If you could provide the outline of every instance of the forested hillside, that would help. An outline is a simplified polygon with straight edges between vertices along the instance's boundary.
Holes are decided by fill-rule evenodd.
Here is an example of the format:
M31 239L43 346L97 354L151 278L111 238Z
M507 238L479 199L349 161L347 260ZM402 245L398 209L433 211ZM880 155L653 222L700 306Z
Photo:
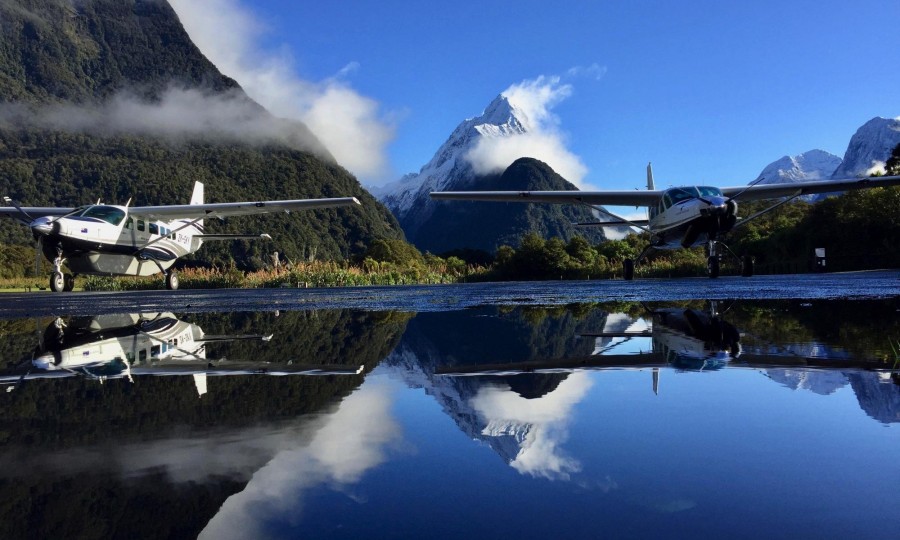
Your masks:
M338 165L303 123L274 118L245 94L235 81L220 73L193 45L170 6L163 0L94 0L74 3L64 0L0 2L0 192L30 206L51 205L71 206L101 200L112 203L170 204L187 202L195 179L205 183L207 201L248 200L356 196L363 206L209 224L213 232L269 232L274 242L209 244L194 257L211 264L229 264L232 259L242 268L259 267L272 251L278 251L291 260L344 257L362 252L375 238L403 238L396 220L347 171ZM30 244L28 230L5 220L0 225L0 241Z

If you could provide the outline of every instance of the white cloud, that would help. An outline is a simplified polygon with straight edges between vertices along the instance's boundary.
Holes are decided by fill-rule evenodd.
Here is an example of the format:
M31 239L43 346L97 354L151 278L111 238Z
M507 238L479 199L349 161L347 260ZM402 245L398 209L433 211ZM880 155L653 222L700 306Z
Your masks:
M519 157L530 157L543 161L567 180L580 187L588 169L579 157L567 148L565 135L559 128L560 120L551 110L572 94L572 85L563 84L558 76L541 76L533 80L527 80L511 86L502 93L524 121L526 133L514 133L498 137L483 137L465 157L472 165L477 174L500 173Z
M395 129L391 121L382 114L378 103L353 89L342 79L360 67L354 61L346 65L333 77L317 82L306 81L297 74L290 51L284 46L274 50L264 48L261 44L265 27L256 15L238 0L170 0L188 34L202 52L222 73L237 80L248 94L276 116L302 121L308 126L341 165L360 177L379 178L388 173L386 147L393 138Z
M866 176L872 176L878 174L886 174L886 162L878 160L872 160L871 167L866 170L864 174Z
M272 118L239 91L213 93L201 90L172 86L160 93L158 101L151 102L129 90L123 90L101 105L58 104L32 108L17 104L0 104L0 122L16 125L31 125L50 129L106 135L122 133L144 134L176 140L193 139L236 139L250 143L269 143L275 140L306 150L322 153L322 144L298 123Z
M570 474L581 471L581 464L576 460L565 455L561 447L563 442L568 439L568 425L574 406L583 400L592 385L591 379L586 373L577 372L570 375L552 392L538 399L526 399L506 387L489 386L481 388L476 396L472 398L471 405L486 422L487 426L483 433L488 436L509 434L513 432L525 434L519 442L520 449L511 466L521 473L551 479L568 479Z
M302 502L307 491L323 485L342 490L359 481L364 473L388 460L387 449L391 444L399 444L402 435L400 427L392 415L393 391L391 385L368 382L345 399L335 413L324 418L308 445L279 453L267 465L256 472L243 491L228 498L219 511L200 534L199 538L261 538L268 520L298 520L303 507Z

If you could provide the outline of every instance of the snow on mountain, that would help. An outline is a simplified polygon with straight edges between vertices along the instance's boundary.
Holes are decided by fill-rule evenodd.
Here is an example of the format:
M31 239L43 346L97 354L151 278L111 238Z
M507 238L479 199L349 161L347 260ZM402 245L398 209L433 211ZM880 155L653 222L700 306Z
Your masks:
M822 150L811 150L796 156L785 156L764 168L757 178L760 184L785 183L793 183L817 180L825 180L831 178L837 168L841 165L842 158Z
M866 123L858 129L851 139L841 164L833 174L831 178L835 179L856 177L884 171L885 163L890 156L893 150L900 142L900 118L889 119L880 117L876 117Z
M424 221L430 214L433 203L428 196L428 192L462 188L473 176L473 167L464 157L474 149L478 141L483 137L499 138L529 132L530 122L522 109L514 106L505 95L498 95L480 116L465 120L459 125L426 165L418 173L408 174L397 181L371 190L373 194L389 208L398 219L404 219L412 210L421 215L419 222Z

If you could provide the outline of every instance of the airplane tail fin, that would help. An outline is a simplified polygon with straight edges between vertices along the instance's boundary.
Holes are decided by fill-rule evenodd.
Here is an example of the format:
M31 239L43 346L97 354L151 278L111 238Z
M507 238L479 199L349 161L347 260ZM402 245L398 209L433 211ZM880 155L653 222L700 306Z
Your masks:
M195 181L191 198L189 204L193 205L204 204L204 184L198 181ZM202 243L199 236L195 235L194 236L191 241L191 252L196 251ZM199 220L195 222L195 224L198 231L203 231L203 220ZM191 231L191 228L186 229Z
M653 191L651 190L655 190L655 186L653 176L652 168L652 164L648 162L647 171L647 189Z
M200 204L204 204L204 184L200 182L195 182L192 195L190 201L190 205Z

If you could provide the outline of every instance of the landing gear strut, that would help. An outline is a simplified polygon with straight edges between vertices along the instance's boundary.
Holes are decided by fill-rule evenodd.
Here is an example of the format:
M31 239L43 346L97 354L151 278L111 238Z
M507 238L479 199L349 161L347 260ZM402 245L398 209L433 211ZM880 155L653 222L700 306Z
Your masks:
M717 278L719 275L721 254L718 250L718 247L722 247L733 257L740 267L742 277L751 277L753 274L753 258L747 254L742 257L738 257L727 245L714 239L709 239L707 247L707 270L709 278Z
M179 280L177 272L173 269L167 271L157 259L144 253L139 256L144 260L148 260L154 263L165 277L165 285L168 290L177 290L179 285Z
M628 258L623 261L623 279L627 281L633 280L635 267L649 254L652 249L654 249L652 245L648 245L639 255L636 259L632 259Z
M718 278L720 269L719 266L719 257L717 251L718 242L714 240L710 240L708 244L707 271L708 277L713 278Z

